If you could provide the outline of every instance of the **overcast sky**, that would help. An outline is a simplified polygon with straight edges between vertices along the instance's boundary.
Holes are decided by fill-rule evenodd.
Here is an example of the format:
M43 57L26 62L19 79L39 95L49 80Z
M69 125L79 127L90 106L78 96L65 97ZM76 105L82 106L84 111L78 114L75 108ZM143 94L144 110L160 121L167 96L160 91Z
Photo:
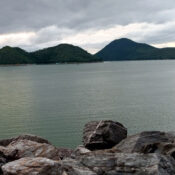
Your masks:
M62 43L69 43L80 46L92 53L96 52L114 39L125 37L132 39L139 42L144 42L159 47L175 47L175 0L0 0L0 48L6 45L15 46L19 46L29 51L56 45Z

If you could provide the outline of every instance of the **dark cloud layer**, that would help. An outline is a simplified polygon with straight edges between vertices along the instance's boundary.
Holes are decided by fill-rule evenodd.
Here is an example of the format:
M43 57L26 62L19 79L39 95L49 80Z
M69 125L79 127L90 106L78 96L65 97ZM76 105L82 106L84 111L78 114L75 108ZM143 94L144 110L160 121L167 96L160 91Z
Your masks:
M130 37L139 41L148 42L152 44L161 44L171 42L175 42L175 32L173 28L175 25L175 5L174 0L96 0L0 0L0 46L5 44L18 45L28 49L35 49L44 46L48 46L57 43L67 41L71 41L71 37L73 43L81 45L91 50L93 45L95 49L97 49L107 43L111 39L121 35L122 36ZM98 32L109 32L112 30L111 35L115 36L107 38L108 35L99 41L95 43L96 37L100 36ZM15 42L15 38L18 40L18 35L12 40L9 34L15 34L26 33L24 39ZM88 30L94 38L94 42L89 43L88 39L86 43L79 40L86 40L86 34L88 38L89 33ZM133 28L125 29L127 25L129 27L133 24L138 24ZM145 25L144 29L138 29L140 25ZM125 33L121 32L123 27L126 31ZM27 33L31 34L31 36L27 37ZM121 30L117 30L120 26ZM80 33L83 36L78 36ZM92 34L93 30L95 34ZM100 37L103 37L102 33ZM26 44L25 42L25 38L26 36ZM73 37L77 36L77 38Z

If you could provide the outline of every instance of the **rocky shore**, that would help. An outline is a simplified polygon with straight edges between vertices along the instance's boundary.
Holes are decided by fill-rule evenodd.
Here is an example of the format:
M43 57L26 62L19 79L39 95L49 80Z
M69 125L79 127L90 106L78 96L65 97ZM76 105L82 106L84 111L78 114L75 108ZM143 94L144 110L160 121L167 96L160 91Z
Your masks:
M37 136L29 135L24 135L14 138L4 140L0 140L0 175L175 175L175 132L164 132L156 131L144 132L127 137L127 129L120 123L112 121L94 121L86 124L84 128L83 137L83 145L77 147L75 150L63 148L58 148L54 146L48 141Z

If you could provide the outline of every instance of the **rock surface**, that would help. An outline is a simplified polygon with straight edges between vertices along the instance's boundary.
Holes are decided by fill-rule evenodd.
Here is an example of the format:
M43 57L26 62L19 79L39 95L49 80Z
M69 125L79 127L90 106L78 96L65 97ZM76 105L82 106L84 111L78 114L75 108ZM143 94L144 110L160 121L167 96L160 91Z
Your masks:
M54 161L46 158L32 158L26 157L28 158L24 158L8 163L2 167L2 168L4 175L56 175L58 174L58 170L60 165L58 161Z
M27 140L34 141L38 143L45 143L50 144L48 140L45 139L38 136L32 135L28 135L30 134L26 135L21 135L21 136L8 139L6 139L0 140L0 146L8 146L11 142L19 140Z
M59 158L62 159L69 157L71 157L72 153L73 155L73 150L71 149L64 148L60 148L58 149L57 147L57 150Z
M157 154L153 154L125 153L110 153L94 152L90 153L82 156L77 159L65 159L61 161L54 161L49 159L43 158L24 158L5 164L2 168L4 175L104 175L102 174L109 175L124 175L122 174L133 175L174 175L175 173L175 161L171 157Z
M11 142L9 145L2 150L2 146L1 149L6 156L9 156L14 157L14 161L15 160L26 157L41 157L50 158L54 160L59 160L60 158L58 154L58 149L55 147L49 144L44 143L40 143L28 140L18 140Z
M8 162L7 161L7 160L5 156L1 151L0 153L0 174L2 174L2 172L1 167Z
M120 123L108 120L109 121L93 121L86 124L84 129L83 136L83 142L85 147L91 150L104 149L112 148L115 145L119 143L119 142L127 137L127 129L121 124Z
M144 132L125 138L127 134L126 128L118 122L106 121L102 121L100 122L91 122L86 125L84 131L84 146L78 146L75 150L62 148L57 148L52 145L46 140L36 136L26 135L20 136L16 138L0 141L0 175L125 175L175 175L175 133L171 132L166 133L157 131Z
M175 174L175 161L171 157L157 154L153 154L125 153L112 153L92 152L89 154L85 155L81 157L80 162L85 166L93 170L96 174L119 175L128 174L126 175L131 175L135 174L140 175L162 175Z
M171 132L166 133L164 132L154 131L151 131L147 132L143 132L139 134L134 135L127 138L122 141L112 149L118 151L116 152L134 153L134 152L147 154L148 153L157 153L165 155L169 155L173 157L175 160L175 133Z
M70 157L75 158L77 157L85 154L90 152L92 152L83 146L81 145L77 147L72 153Z
M74 159L69 159L71 158L67 159L66 159L62 161L62 164L60 168L59 169L59 175L98 175L95 172L86 166L84 166L81 162L81 161Z

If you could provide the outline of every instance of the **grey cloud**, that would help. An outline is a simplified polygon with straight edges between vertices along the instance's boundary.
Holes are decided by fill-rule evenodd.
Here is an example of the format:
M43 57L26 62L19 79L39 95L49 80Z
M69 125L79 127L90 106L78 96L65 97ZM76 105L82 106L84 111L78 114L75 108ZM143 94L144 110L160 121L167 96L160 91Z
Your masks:
M173 17L175 14L175 5L174 0L103 0L30 0L0 0L0 34L4 34L20 32L29 32L33 31L37 33L37 37L31 41L35 46L25 46L28 48L37 48L39 44L41 45L48 42L55 42L63 39L66 34L71 34L67 31L72 30L72 34L75 34L84 31L88 29L105 29L117 25L126 25L134 23L142 23L144 22L156 24L165 24L174 20ZM175 40L173 36L175 33L171 27L164 30L159 33L148 34L145 36L141 34L140 40L145 41L151 43L156 43L156 41L162 42L166 40L169 41ZM43 28L46 28L50 26L55 26L60 30L56 30L46 31L42 32ZM95 47L99 48L105 43L102 43ZM128 35L134 38L136 36ZM163 36L161 41L160 37Z
M5 33L22 30L35 30L51 25L56 25L61 27L80 28L85 28L90 27L94 28L99 26L104 27L107 25L120 24L126 24L134 22L146 21L151 22L164 22L164 20L168 20L165 17L159 18L164 11L169 10L175 7L173 0L153 0L155 1L146 0L142 1L138 0L130 0L132 1L124 0L63 0L34 0L30 1L26 0L0 0L0 32Z

